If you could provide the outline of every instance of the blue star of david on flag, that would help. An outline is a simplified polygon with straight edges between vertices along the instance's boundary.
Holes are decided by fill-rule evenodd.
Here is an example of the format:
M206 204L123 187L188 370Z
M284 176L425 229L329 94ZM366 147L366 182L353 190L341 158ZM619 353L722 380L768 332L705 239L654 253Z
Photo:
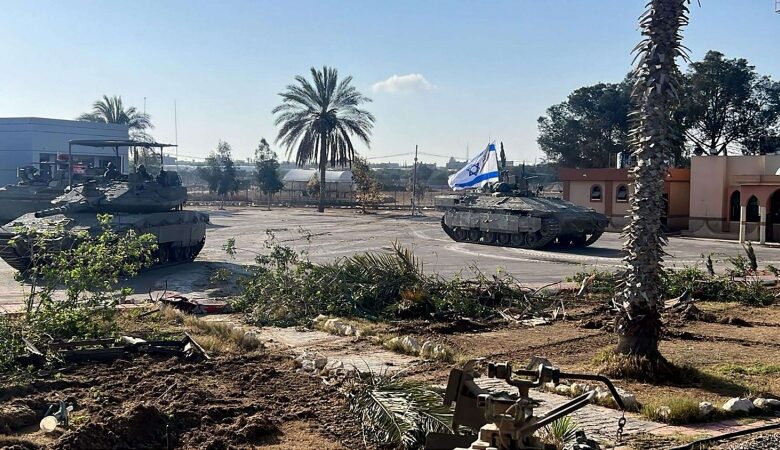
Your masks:
M461 170L449 177L448 182L449 186L454 190L459 190L484 186L486 183L499 180L498 161L496 151L495 144L491 142L484 150L473 157Z

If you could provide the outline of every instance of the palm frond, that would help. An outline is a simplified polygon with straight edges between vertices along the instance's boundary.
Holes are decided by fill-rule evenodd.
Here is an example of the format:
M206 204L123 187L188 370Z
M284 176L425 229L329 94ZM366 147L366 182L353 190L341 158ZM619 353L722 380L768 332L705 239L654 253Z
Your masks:
M103 95L103 98L93 103L92 112L86 113L78 116L77 120L84 121L102 123L106 123L127 124L132 138L151 142L152 138L145 130L155 128L152 124L150 115L139 111L134 107L125 108L120 96L113 96Z
M424 385L381 374L372 373L365 376L353 392L349 408L361 418L364 435L373 442L394 444L406 449L420 449L423 445L426 432L451 432L452 410L443 404L441 395Z
M576 433L580 427L572 417L568 416L564 416L552 422L543 428L539 433L542 440L547 443L554 445L560 450L568 447L576 440Z

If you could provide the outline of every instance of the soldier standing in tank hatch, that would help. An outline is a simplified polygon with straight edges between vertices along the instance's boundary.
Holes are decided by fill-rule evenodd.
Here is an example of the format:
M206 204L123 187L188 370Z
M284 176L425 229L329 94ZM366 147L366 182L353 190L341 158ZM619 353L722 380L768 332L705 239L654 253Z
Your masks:
M117 170L113 162L109 162L106 168L106 170L104 174L104 178L107 180L117 180L120 176L121 178L121 173Z
M152 177L148 172L144 164L140 164L137 169L137 172L143 180L147 181L152 179Z

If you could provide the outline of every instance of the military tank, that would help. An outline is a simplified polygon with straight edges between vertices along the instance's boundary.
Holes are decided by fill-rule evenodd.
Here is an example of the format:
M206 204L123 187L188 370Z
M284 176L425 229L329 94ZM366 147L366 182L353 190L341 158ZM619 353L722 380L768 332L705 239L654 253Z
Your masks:
M438 210L445 211L441 221L441 225L446 234L455 241L500 246L533 249L539 249L554 243L583 247L591 245L601 236L608 224L608 218L592 209L580 206L558 198L546 198L538 196L526 189L519 190L516 183L498 182L486 185L482 192L442 195L435 197L434 204Z
M154 234L157 240L156 264L164 264L194 260L203 248L209 215L201 212L182 210L187 198L187 191L176 172L163 170L155 177L149 176L142 164L136 172L125 176L118 176L107 173L105 180L94 180L72 187L69 191L53 200L54 207L26 214L0 227L0 257L16 270L25 271L30 267L32 260L30 239L25 234L25 230L65 230L55 239L48 239L45 244L45 252L54 252L71 247L77 243L80 232L84 231L95 237L102 229L96 214L111 214L111 228L120 233L132 230L139 234ZM161 147L167 145L152 143L137 143L144 147Z
M55 172L54 176L50 177L40 173L34 166L17 167L17 176L19 180L16 184L10 184L0 188L0 224L4 224L24 214L51 206L51 201L63 194L67 183L61 171Z

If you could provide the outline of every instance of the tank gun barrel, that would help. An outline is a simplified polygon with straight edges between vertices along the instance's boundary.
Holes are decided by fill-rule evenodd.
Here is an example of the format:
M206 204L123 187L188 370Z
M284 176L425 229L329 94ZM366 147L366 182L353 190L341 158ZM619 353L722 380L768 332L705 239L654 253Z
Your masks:
M33 214L37 218L44 218L49 217L60 214L63 214L67 212L73 212L75 208L73 203L69 203L60 206L37 211Z

